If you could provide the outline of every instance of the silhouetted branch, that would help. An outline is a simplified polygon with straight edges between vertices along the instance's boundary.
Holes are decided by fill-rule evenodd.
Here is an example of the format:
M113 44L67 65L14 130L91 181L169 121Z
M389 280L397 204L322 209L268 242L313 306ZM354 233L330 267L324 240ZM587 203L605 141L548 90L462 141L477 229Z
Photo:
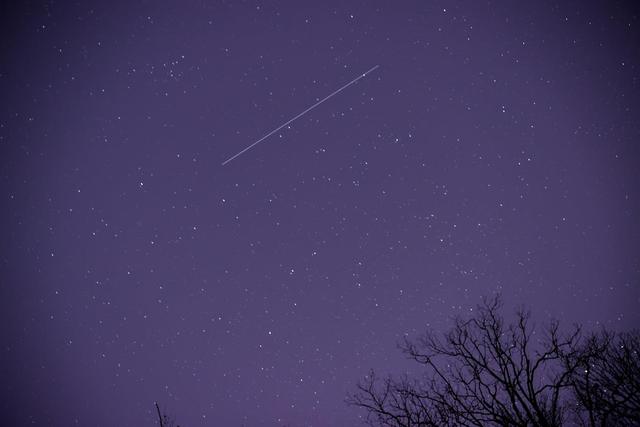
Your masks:
M157 402L155 402L155 407L156 407L159 420L160 427L164 427L164 425L162 415L159 406Z
M159 422L160 427L179 427L179 425L176 425L174 420L172 419L167 415L162 413L160 409L158 402L154 402L157 411Z
M589 337L579 352L565 357L565 364L574 364L578 367L572 373L571 381L575 396L577 406L576 411L578 417L583 425L617 425L621 426L636 425L640 419L640 335L637 330L629 333L616 334L606 331L602 331ZM580 416L581 412L586 412L586 416Z
M366 410L368 424L386 426L483 426L490 425L513 426L561 426L571 412L585 425L609 425L613 420L640 419L640 375L639 360L640 340L637 334L618 335L615 341L610 335L584 337L579 326L572 327L568 333L561 333L558 322L552 322L538 331L531 322L529 311L518 310L514 322L506 325L500 314L502 304L499 297L485 299L472 318L457 318L451 330L440 336L429 330L415 342L406 338L400 347L407 356L424 367L426 372L421 381L388 377L380 381L372 371L358 386L357 391L346 401ZM630 425L616 420L617 425Z

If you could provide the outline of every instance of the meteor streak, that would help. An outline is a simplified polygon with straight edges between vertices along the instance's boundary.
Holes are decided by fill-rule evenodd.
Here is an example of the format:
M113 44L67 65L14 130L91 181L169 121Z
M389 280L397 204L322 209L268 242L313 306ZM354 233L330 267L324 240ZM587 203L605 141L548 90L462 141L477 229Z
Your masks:
M268 133L233 156L222 162L223 166L249 150L270 136L289 124L302 116L324 102L364 77L379 67L378 64L367 71L322 99L294 117L289 120Z

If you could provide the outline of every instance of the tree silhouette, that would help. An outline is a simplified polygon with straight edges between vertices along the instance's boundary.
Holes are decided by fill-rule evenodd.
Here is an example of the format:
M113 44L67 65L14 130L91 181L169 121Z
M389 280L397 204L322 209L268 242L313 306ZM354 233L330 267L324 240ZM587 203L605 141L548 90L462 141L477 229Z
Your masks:
M518 310L514 322L507 324L500 315L502 304L498 297L483 300L475 315L467 319L457 318L452 329L441 337L429 331L416 341L406 340L399 346L407 356L425 368L425 375L419 378L402 377L378 379L373 371L359 383L356 391L347 398L347 403L366 409L368 424L383 426L560 426L572 416L585 425L602 425L598 420L611 420L623 413L630 420L638 416L638 335L624 335L625 350L616 351L610 334L585 339L577 325L562 334L556 321L549 322L540 332L533 326L528 311ZM589 377L584 375L586 365L592 365ZM602 411L605 400L613 409ZM616 370L610 369L608 363L616 364ZM635 381L628 381L630 375L635 375ZM591 399L588 406L584 400Z
M580 351L573 355L573 359L567 360L570 365L578 364L579 368L573 372L571 380L576 406L575 410L578 423L585 426L603 426L607 425L630 426L640 424L640 335L637 331L619 334L603 331L587 338Z

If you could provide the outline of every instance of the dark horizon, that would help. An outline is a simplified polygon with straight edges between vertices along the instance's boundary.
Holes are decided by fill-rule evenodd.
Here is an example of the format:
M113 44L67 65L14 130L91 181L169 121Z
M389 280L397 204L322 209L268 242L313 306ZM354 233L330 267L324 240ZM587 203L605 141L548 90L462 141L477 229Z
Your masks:
M507 312L524 303L536 319L621 331L640 325L639 57L638 4L631 2L476 2L404 1L282 2L164 0L156 2L4 2L0 8L0 133L3 221L0 300L2 304L2 412L8 425L157 426L156 400L182 427L221 425L276 426L356 426L362 414L343 400L369 369L392 374L414 369L394 345L404 336L449 329L452 316L470 314L483 297L502 293ZM376 69L223 166L224 161L378 64Z

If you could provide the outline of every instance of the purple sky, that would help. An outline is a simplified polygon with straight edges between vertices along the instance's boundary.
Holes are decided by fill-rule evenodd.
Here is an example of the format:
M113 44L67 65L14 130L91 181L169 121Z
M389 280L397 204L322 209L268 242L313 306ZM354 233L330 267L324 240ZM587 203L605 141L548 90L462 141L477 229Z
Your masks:
M344 396L370 368L388 373L402 371L407 363L394 345L402 335L446 329L452 316L469 313L482 296L501 291L508 306L529 304L537 319L624 329L640 324L639 7L631 2L273 1L136 1L123 2L20 2L19 10L2 3L0 38L0 185L2 197L0 415L11 426L153 426L155 399L184 426L352 426L362 412L344 404ZM224 166L220 163L377 64L379 68Z

